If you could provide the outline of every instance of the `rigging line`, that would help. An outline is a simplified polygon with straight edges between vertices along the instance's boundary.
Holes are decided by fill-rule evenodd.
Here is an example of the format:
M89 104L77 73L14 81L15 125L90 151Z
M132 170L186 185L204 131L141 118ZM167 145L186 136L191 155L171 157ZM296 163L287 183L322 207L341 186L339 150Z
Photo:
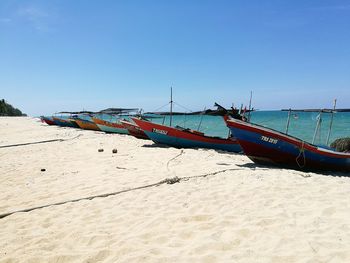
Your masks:
M185 107L175 102L172 102L175 104L180 107L181 107L186 110L190 112L194 112L188 108Z
M153 112L156 112L165 107L169 105L171 103L169 102L164 105L154 110Z

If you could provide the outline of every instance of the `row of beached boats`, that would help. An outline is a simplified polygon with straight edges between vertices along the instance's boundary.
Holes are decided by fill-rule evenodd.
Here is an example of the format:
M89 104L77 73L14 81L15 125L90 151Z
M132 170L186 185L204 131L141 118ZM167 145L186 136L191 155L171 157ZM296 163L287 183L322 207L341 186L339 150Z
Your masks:
M227 138L223 138L206 135L199 131L176 126L174 127L155 123L145 118L141 115L128 115L128 119L120 119L112 121L108 121L104 118L99 117L100 112L96 114L91 112L71 112L70 118L48 117L42 117L42 121L50 125L54 125L92 130L102 131L110 133L128 134L140 139L149 139L159 144L163 144L179 148L206 148L237 153L244 153L257 164L270 165L306 171L331 171L350 172L350 152L340 152L329 147L325 147L317 146L294 137L285 133L252 123L244 115L238 114L238 111L229 111L216 104L219 107L218 112L223 118L231 132ZM103 111L104 114L123 115L131 109L114 109L114 111Z
M41 121L49 125L55 125L63 127L78 128L86 130L100 131L108 133L124 134L128 134L141 139L149 139L143 131L134 123L126 119L122 119L118 118L112 121L112 115L118 115L125 114L125 109L108 109L108 111L94 112L83 111L79 112L62 112L59 114L69 114L69 116L41 116ZM104 119L103 116L110 115L110 121Z

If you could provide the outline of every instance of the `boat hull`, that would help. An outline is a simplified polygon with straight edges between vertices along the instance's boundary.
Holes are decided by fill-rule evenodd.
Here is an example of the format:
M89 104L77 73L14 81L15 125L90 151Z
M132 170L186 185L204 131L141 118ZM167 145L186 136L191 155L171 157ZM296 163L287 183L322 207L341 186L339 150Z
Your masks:
M42 122L47 124L50 125L56 125L53 119L49 117L42 116L41 119Z
M164 144L175 147L180 148L204 148L220 150L231 152L241 152L241 148L236 140L232 138L225 139L217 137L212 137L181 130L175 128L153 123L148 121L132 118L132 119L145 133L151 140L157 143Z
M93 122L88 120L78 119L74 119L74 120L81 129L90 130L100 131L100 128Z
M79 128L79 127L76 123L69 120L67 120L55 117L52 117L53 120L56 126L57 125L62 127L66 127Z
M128 131L122 124L118 123L114 123L99 119L100 118L92 117L93 122L99 127L99 129L105 132L110 133L124 134L128 134Z
M134 123L132 123L128 121L122 120L121 123L124 127L128 130L129 134L139 139L148 139L149 141L149 138L145 133L139 126Z
M273 165L282 167L308 171L335 171L350 172L350 153L342 153L327 149L322 148L305 142L301 140L285 134L261 126L248 123L237 120L227 120L227 125L231 130L232 133L238 141L242 148L244 153L252 160L257 163Z

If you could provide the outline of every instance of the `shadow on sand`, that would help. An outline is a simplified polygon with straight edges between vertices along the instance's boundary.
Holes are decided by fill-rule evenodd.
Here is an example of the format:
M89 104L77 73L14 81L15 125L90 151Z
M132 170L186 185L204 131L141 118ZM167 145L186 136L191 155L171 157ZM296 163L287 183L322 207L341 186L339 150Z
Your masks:
M242 165L238 164L237 165L238 167L247 168L254 170L256 169L265 170L281 170L279 169L289 170L302 173L304 174L299 174L303 177L311 177L313 173L314 174L326 176L339 177L349 177L350 175L350 174L343 172L326 171L320 170L317 171L308 169L304 170L296 169L294 167L290 167L276 166L268 164L248 163Z

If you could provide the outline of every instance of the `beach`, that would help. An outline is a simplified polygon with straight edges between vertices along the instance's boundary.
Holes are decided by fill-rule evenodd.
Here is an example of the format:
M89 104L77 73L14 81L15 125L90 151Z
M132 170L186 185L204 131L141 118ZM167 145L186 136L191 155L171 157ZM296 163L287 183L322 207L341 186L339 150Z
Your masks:
M0 214L10 214L0 219L0 262L323 262L350 262L350 179L339 173L315 173L268 167L256 165L244 155L203 149L179 149L157 145L151 141L137 139L131 136L45 125L38 118L24 117L0 117ZM33 208L27 212L14 212Z

